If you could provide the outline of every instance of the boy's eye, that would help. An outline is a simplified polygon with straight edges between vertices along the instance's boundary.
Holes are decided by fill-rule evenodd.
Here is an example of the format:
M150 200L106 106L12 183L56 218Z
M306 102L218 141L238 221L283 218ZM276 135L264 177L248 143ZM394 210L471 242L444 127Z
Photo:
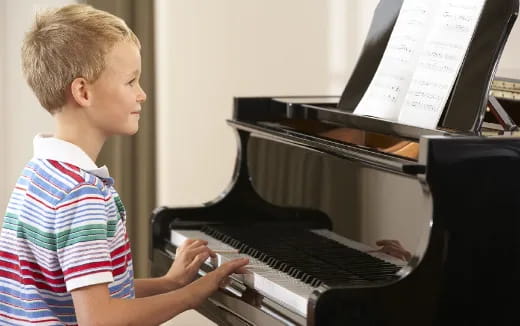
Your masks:
M135 78L131 80L127 83L130 85L133 85L135 83L136 79Z

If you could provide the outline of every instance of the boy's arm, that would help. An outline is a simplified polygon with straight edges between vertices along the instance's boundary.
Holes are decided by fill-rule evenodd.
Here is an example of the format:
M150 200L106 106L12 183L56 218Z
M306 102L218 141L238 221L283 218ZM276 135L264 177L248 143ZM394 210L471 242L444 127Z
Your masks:
M182 286L178 286L177 282L170 282L163 277L135 279L134 281L135 293L135 298L141 298L164 293L178 289Z
M166 275L156 278L136 279L134 282L136 298L140 298L165 293L183 287L195 279L200 266L203 262L211 256L214 257L215 255L207 246L207 241L195 239L187 239L181 246L177 248L175 260Z
M107 284L99 284L73 290L72 295L78 324L87 326L92 325L158 325L174 317L183 311L197 307L209 296L218 289L220 284L231 274L247 264L247 259L238 259L226 263L203 277L180 289L162 294L135 299L115 299L110 296Z

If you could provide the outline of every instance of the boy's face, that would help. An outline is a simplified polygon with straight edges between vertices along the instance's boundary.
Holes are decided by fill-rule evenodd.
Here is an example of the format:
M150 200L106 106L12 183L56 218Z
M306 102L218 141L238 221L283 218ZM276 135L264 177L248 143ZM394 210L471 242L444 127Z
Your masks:
M130 135L135 134L138 130L138 124L141 108L141 103L146 100L146 95L139 84L139 80L141 69L141 59L139 50L136 45L131 42L118 42L106 56L106 67L97 80L91 84L91 105L89 109L89 117L93 127L106 136L119 135Z

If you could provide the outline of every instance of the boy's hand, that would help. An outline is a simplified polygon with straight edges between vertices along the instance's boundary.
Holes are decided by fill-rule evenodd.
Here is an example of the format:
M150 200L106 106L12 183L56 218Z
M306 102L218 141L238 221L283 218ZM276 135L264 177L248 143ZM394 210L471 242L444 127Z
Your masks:
M201 265L204 261L210 257L215 257L215 253L207 247L207 241L194 239L187 239L181 246L177 248L175 260L167 273L164 277L171 284L175 284L177 288L185 286L194 280Z
M236 273L243 273L247 272L242 268L250 262L247 258L241 258L226 262L219 267L218 268L197 280L185 288L193 294L192 299L193 300L190 304L190 308L194 308L198 306L220 287L227 285L229 275Z
M378 251L392 256L405 261L409 261L410 260L412 256L410 252L404 248L398 240L380 240L376 242L376 245L381 246L381 248L375 251Z

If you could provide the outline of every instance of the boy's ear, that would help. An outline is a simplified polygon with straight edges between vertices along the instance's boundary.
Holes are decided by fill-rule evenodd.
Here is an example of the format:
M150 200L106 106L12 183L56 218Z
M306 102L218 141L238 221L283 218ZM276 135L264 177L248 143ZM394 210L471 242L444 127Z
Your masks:
M82 77L80 77L73 80L70 87L72 97L76 102L79 105L83 107L90 106L91 100L90 85L86 79Z

